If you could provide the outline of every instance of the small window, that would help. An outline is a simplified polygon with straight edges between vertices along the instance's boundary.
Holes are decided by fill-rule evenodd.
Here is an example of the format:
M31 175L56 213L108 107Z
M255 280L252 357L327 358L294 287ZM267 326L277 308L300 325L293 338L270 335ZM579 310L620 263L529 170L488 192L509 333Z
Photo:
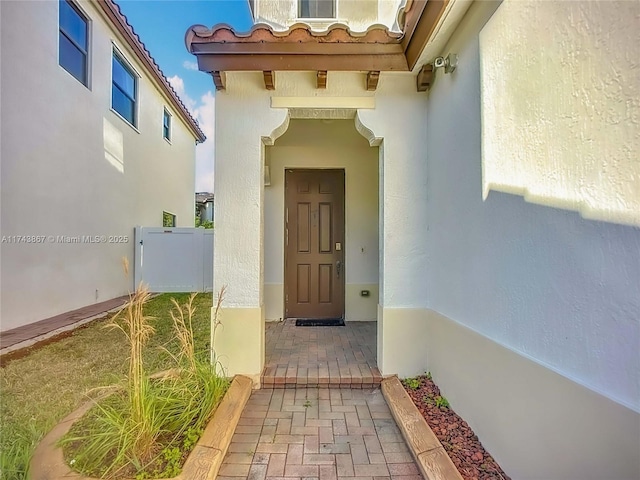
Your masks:
M59 65L84 85L88 87L88 20L73 3L67 0L59 0Z
M138 79L132 69L124 59L114 50L112 62L112 108L133 126L136 126L137 119L136 117L137 85Z
M171 139L171 116L169 112L165 109L164 108L163 115L163 136L166 140L170 141Z
M173 214L165 211L163 211L163 227L175 227L176 225L176 215Z
M299 0L299 18L335 18L335 0Z

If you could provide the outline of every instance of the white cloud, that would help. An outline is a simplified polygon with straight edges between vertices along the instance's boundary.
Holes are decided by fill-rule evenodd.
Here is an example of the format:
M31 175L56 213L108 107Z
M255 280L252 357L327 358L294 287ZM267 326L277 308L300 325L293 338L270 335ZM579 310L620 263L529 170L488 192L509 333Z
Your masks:
M214 138L215 116L215 97L210 90L201 97L199 102L195 101L186 94L183 79L177 75L167 78L174 89L194 118L197 120L200 127L205 134L207 138L205 142L196 146L196 183L195 187L197 192L213 192L214 162Z
M204 191L213 192L214 162L214 140L215 118L215 97L210 90L200 98L200 104L194 112L201 128L207 137L206 141L196 147L196 191Z
M183 102L187 108L193 115L196 108L196 102L187 95L185 91L184 82L182 78L177 75L168 78L169 82Z
M188 70L192 70L197 71L198 69L198 67L197 62L196 62L185 60L183 63L183 67Z

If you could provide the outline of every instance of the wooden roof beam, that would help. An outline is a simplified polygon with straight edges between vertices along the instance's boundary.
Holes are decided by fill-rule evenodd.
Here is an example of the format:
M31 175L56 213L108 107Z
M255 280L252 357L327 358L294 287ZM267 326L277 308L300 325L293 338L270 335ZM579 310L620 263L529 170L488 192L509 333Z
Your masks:
M207 72L222 71L405 71L409 70L405 56L401 53L395 54L327 55L221 55L202 54L197 56L199 69Z

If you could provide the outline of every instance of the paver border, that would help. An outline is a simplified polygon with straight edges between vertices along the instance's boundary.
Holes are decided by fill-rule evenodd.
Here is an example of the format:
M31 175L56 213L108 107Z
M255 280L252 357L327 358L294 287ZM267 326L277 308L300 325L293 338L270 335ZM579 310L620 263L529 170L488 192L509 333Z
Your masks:
M393 376L383 379L381 383L381 390L394 418L404 437L423 477L427 480L464 480L437 438L407 393L397 377Z
M252 392L253 382L248 376L236 375L229 388L204 431L200 439L188 457L180 474L172 480L214 480L217 476L243 410ZM64 461L62 449L57 446L58 440L67 433L75 421L79 420L95 403L89 401L66 417L43 438L36 449L30 463L30 480L57 480L62 478L77 480L97 480L72 471Z

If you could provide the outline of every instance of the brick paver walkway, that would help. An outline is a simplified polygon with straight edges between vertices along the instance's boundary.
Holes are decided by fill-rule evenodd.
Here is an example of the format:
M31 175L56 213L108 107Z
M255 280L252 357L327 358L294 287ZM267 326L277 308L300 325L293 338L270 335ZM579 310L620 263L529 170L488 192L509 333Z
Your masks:
M266 389L253 392L245 408L218 476L218 480L284 480L305 479L328 480L423 480L379 389L344 389L298 388L294 389Z
M382 378L376 364L376 322L348 322L343 327L295 327L295 320L286 320L282 322L268 322L266 328L266 352L262 383L267 388L317 387L350 388L369 388L379 384Z
M3 331L0 337L0 349L8 348L30 340L37 340L38 338L59 330L72 327L79 322L104 314L114 309L121 307L129 298L128 296L124 296L102 302L93 304L79 309L67 312L39 321L10 330Z

